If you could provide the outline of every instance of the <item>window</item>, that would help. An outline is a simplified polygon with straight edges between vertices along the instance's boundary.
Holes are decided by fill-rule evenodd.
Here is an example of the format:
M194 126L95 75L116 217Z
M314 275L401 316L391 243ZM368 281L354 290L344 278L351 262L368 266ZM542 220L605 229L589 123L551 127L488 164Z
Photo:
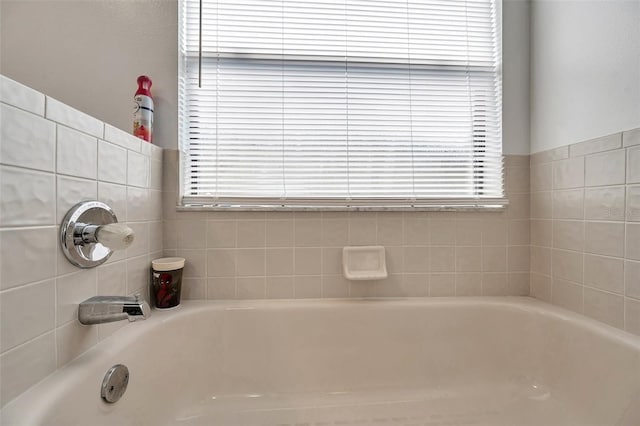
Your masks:
M390 208L423 208L447 206L502 206L503 200L501 122L500 0L181 0L179 102L183 205L218 207L296 208L319 207L343 209Z

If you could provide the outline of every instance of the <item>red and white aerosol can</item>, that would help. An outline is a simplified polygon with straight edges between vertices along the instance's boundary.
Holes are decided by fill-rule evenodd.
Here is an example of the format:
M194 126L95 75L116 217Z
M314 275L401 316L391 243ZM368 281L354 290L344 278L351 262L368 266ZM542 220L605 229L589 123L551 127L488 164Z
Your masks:
M134 111L133 134L138 137L148 142L152 143L153 125L154 104L150 89L152 84L152 82L150 78L144 75L137 78L138 88L134 97Z

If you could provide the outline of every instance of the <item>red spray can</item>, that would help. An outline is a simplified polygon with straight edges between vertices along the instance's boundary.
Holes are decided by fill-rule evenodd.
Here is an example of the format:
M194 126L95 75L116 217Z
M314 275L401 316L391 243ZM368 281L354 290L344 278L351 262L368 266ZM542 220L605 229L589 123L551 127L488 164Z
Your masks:
M134 97L134 115L133 132L134 136L138 137L148 142L152 142L154 105L150 89L152 84L152 82L150 78L144 75L137 78L138 88Z

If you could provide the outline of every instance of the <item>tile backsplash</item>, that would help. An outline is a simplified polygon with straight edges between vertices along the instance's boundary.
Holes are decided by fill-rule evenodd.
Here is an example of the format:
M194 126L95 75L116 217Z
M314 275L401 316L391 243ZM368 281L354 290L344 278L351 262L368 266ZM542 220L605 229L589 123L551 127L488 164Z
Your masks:
M640 335L640 128L534 154L531 158L531 295L540 299L586 315L611 325Z
M93 295L124 295L138 292L147 293L149 259L162 255L161 187L162 181L162 150L25 86L0 76L0 374L2 381L0 400L1 406L126 323L122 322L88 327L77 322L77 305ZM82 270L68 263L58 246L58 226L69 208L78 202L86 199L97 199L111 205L120 221L128 224L136 233L135 243L125 251L115 253L107 263L95 269Z
M166 150L164 169L164 253L168 256L181 256L187 259L184 275L184 297L199 299L318 298L503 295L529 295L529 156L509 156L505 157L506 185L510 205L502 212L301 212L176 212L177 151ZM345 245L382 245L386 247L388 278L380 281L348 281L342 276L341 255Z
M78 303L94 295L123 295L141 292L148 296L149 260L165 255L186 257L182 297L192 299L328 298L505 295L530 295L640 335L640 128L528 156L505 156L505 185L510 205L501 212L225 212L177 211L178 151L161 149L0 75L0 365L0 406L127 323L119 322L97 326L81 326L76 319ZM136 233L135 243L125 251L116 252L107 263L95 269L81 270L67 262L58 245L58 225L70 206L90 198L106 202ZM341 274L341 250L345 245L385 245L389 278L379 281L346 281Z

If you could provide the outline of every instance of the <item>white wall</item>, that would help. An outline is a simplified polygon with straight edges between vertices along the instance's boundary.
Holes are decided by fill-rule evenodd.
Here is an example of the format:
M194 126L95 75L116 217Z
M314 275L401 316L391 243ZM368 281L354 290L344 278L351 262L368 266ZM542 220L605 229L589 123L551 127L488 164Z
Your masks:
M503 150L505 154L518 155L529 153L530 120L529 115L529 37L530 25L530 0L503 0Z
M531 18L532 22L531 41L531 151L536 152L577 142L640 126L640 0L605 0L583 1L533 0Z
M136 88L136 77L141 74L148 74L155 82L152 89L156 102L155 143L165 148L177 148L177 0L0 0L0 73L58 99L119 128L130 132L131 125L132 98ZM504 0L504 142L506 154L525 154L529 153L528 98L528 0Z
M77 321L77 307L82 301L98 294L119 296L140 293L148 300L148 280L150 261L163 255L162 197L162 150L38 92L0 76L0 393L0 407L127 323L123 321L86 328ZM59 245L58 227L69 208L82 200L99 200L111 206L121 223L125 223L135 231L135 240L128 249L116 251L105 264L89 269L79 269L66 260Z
M136 78L142 74L149 75L153 81L152 92L156 103L154 143L163 147L176 147L177 129L176 119L177 103L177 0L1 0L0 5L0 73L128 132L132 130L133 96L137 87Z

